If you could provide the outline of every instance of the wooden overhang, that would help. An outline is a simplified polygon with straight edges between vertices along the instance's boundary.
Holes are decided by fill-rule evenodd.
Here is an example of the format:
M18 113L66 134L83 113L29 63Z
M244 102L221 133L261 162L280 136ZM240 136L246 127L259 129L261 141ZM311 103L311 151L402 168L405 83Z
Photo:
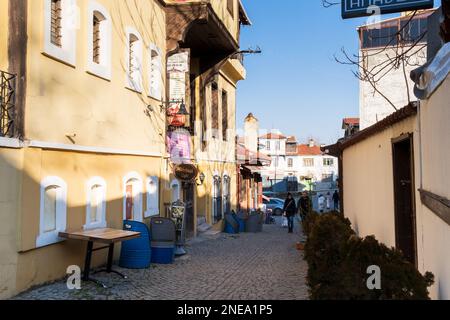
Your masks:
M190 49L191 57L200 59L200 69L204 71L209 69L235 53L239 51L239 44L231 34L227 28L217 15L212 7L210 3L201 2L195 3L186 3L166 4L165 8L166 12L167 28L167 51L169 55L181 49Z

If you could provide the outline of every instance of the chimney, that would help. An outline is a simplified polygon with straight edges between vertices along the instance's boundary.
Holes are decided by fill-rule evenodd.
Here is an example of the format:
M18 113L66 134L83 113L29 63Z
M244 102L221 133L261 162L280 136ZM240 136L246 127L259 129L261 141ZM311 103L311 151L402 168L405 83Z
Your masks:
M252 113L250 113L245 119L244 127L244 131L245 147L250 151L256 153L258 152L258 145L259 127L259 123Z
M311 148L315 147L315 143L314 139L310 139L309 142L309 147Z

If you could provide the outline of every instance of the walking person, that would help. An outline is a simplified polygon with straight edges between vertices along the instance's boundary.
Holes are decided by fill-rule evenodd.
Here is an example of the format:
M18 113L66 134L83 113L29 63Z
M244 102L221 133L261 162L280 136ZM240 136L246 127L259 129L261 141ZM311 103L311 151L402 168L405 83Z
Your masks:
M291 193L288 193L287 197L285 201L283 210L285 215L288 220L288 225L289 233L293 233L294 227L294 219L297 209L295 201Z
M333 195L334 209L337 213L339 211L339 207L340 197L339 192L336 190Z
M324 213L325 211L326 202L325 198L323 194L320 194L318 198L318 202L319 208L320 213Z
M332 199L330 192L328 192L326 198L326 211L329 212L331 211L331 197Z
M304 221L308 218L307 217L311 210L312 204L311 206L311 201L309 197L308 192L304 191L302 194L301 198L299 199L297 207L298 207L299 213L302 221Z

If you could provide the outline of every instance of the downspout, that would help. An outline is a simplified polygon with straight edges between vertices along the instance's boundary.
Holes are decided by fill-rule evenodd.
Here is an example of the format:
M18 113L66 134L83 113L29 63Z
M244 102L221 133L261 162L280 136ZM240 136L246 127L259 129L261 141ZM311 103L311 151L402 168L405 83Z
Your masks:
M421 100L419 99L417 100L418 124L418 139L419 153L418 151L419 157L419 182L420 190L423 190L423 158L422 135L422 123L421 119L422 113L421 108L422 110ZM425 239L424 236L424 230L423 215L422 213L420 222L421 232L421 244L422 249L421 251L423 256L423 254L425 245L424 244ZM422 270L425 270L425 260L422 256ZM417 208L416 210L416 215L417 213ZM417 220L417 215L416 217L416 222Z

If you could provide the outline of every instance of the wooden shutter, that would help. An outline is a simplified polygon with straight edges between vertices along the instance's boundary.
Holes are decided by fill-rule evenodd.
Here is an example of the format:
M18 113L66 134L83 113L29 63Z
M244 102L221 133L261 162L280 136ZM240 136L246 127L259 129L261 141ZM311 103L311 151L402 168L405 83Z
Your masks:
M52 0L51 3L51 43L59 47L62 47L62 0Z
M95 15L94 14L93 21L93 60L95 63L100 64L100 48L101 50L100 44L101 46L100 39L100 28L101 20Z
M228 141L228 135L227 137L229 120L228 117L228 95L226 91L222 91L222 133L223 139L224 141Z

